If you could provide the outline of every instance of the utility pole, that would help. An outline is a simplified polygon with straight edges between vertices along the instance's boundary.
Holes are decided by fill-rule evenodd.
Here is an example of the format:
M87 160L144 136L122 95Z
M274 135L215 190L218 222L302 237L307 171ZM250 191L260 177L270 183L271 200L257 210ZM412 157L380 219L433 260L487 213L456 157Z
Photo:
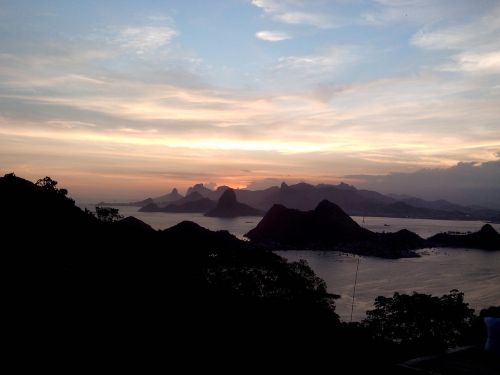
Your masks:
M350 322L352 322L353 312L354 303L356 288L358 274L360 259L358 256L357 262L357 266L356 270L354 286L353 291L352 301L351 310Z

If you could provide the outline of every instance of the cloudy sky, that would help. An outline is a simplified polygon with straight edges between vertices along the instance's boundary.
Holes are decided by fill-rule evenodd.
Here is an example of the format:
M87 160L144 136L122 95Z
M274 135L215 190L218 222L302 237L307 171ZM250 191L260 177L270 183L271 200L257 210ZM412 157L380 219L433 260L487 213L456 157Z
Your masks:
M162 193L175 185L181 189L200 181L242 187L267 179L307 180L313 182L335 182L348 179L363 184L363 176L451 168L464 161L468 166L496 165L500 155L500 1L494 0L271 0L126 1L0 0L0 172L12 172L32 180L48 174L61 182L76 199L134 198Z

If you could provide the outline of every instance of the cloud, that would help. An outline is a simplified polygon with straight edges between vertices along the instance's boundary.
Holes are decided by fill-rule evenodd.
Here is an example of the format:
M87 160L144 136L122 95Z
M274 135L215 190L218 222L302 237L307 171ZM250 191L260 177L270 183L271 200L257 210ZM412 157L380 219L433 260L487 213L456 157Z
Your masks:
M276 31L260 31L255 34L257 38L265 41L276 42L291 39L290 35L284 32Z
M280 1L276 0L252 0L253 5L263 10L264 13L271 17L272 20L283 23L293 25L307 25L322 29L329 29L337 26L336 22L329 13L314 12L301 10L304 6L313 7L317 4L322 4L318 1L313 1L305 2L298 0L284 0Z
M335 27L335 23L333 21L330 16L326 16L321 14L308 13L304 12L299 12L286 12L274 15L273 20L288 24L297 25L308 25L326 29L330 28Z
M359 186L387 193L395 193L411 195L427 199L445 199L457 203L473 205L474 204L500 208L498 197L500 197L500 161L492 161L483 163L467 162L461 162L449 168L420 169L412 173L393 173L386 175L349 175L345 177L353 181Z
M127 27L120 30L114 40L118 44L125 49L129 49L140 55L154 51L169 44L173 38L180 34L174 29L167 26L145 26L141 27Z
M500 30L500 5L493 3L491 5L487 5L482 9L482 13L478 15L473 13L473 9L469 9L471 16L467 18L467 22L455 22L454 26L436 27L432 29L427 25L411 37L411 43L418 47L427 49L444 50L466 50L472 48L485 48L498 47L498 33Z
M261 8L267 13L278 11L281 8L279 4L276 0L252 0L251 3L255 6L259 8Z
M459 54L453 57L454 62L442 66L441 69L445 71L458 71L474 73L483 73L487 74L494 73L500 73L500 50L496 51L484 53L473 53L475 52Z
M329 70L348 62L352 62L354 56L349 48L335 47L329 47L324 52L310 55L288 56L279 58L277 66L278 69L284 68L293 70L300 69L324 69Z
M447 49L453 50L466 48L475 38L471 31L467 32L464 28L452 28L448 29L438 30L435 31L421 30L412 36L411 40L411 44L421 48L434 50Z
M491 160L500 147L499 117L500 79L431 72L395 76L391 63L387 71L371 65L370 51L354 45L327 45L326 35L335 33L307 29L307 34L322 33L321 38L311 43L292 45L293 50L278 48L281 58L255 60L255 75L249 76L259 82L246 91L246 81L232 80L213 73L194 51L185 49L175 38L178 33L170 20L149 20L146 25L114 26L98 29L90 23L85 36L71 33L36 39L35 32L24 38L1 32L0 75L0 158L3 167L35 174L51 165L67 174L94 171L98 176L142 176L143 187L148 182L146 171L162 172L167 165L174 169L168 177L182 179L206 172L215 175L204 179L222 181L218 173L238 184L252 179L279 176L285 171L309 181L326 181L329 174L380 173L455 164L458 160ZM266 22L275 16L295 12L320 14L316 8L331 1L301 1L259 2L268 9ZM492 50L457 50L452 52L468 59L451 61L486 70L494 68ZM367 80L367 71L388 78ZM246 73L247 64L233 70ZM113 183L123 185L124 177ZM252 170L251 176L241 169Z
M361 53L353 46L329 46L321 49L309 54L284 56L277 59L270 68L272 81L281 81L285 86L290 84L306 86L312 83L316 83L324 81L327 74L330 80L336 77L340 77L341 73L348 67L360 60ZM290 77L295 77L291 81Z
M438 70L461 72L468 73L495 74L500 72L500 45L498 37L500 30L500 5L497 4L486 8L482 14L470 17L471 20L466 23L459 23L452 26L431 29L427 26L423 28L413 35L410 41L412 45L423 49L432 50L448 51L453 54L448 56L449 60L447 63L436 66Z

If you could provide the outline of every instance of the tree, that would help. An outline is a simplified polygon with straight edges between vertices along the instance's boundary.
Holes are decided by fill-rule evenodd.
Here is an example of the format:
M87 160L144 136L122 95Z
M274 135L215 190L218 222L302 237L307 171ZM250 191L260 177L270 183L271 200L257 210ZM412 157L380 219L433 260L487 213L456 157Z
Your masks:
M36 185L47 191L56 193L60 195L65 196L68 194L68 190L63 188L64 189L59 189L55 186L59 183L51 178L51 177L47 176L38 180L36 183Z
M110 207L101 207L97 206L96 209L96 216L98 220L105 222L113 222L119 220L123 218L123 216L119 214L119 209Z
M57 191L59 190L55 187L58 183L57 181L53 180L48 176L47 176L43 178L38 180L36 183L36 185L46 190L53 191Z
M395 293L392 298L380 296L375 299L375 310L367 311L367 317L363 322L371 331L374 337L392 341L400 344L416 354L440 351L459 345L469 332L474 318L474 310L469 308L468 304L464 302L462 293L454 289L448 294L438 297L414 292L410 295Z

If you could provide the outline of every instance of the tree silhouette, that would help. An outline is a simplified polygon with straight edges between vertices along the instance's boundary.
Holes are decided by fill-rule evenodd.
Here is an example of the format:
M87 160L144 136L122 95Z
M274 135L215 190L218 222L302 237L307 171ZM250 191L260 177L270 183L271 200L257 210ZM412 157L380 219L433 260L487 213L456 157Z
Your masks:
M392 298L380 296L375 299L375 309L368 311L364 323L372 332L375 337L391 341L402 345L419 354L429 352L440 351L460 344L469 332L474 318L474 310L469 308L463 299L463 293L454 289L448 294L438 297L414 292L410 295L395 293Z
M36 185L47 191L57 193L61 195L65 196L69 193L67 189L59 189L55 186L59 183L51 178L52 177L47 176L43 178L38 180L37 179Z
M119 214L119 209L110 207L98 207L97 205L96 210L96 216L98 220L105 222L112 222L117 221L123 218L123 216Z

